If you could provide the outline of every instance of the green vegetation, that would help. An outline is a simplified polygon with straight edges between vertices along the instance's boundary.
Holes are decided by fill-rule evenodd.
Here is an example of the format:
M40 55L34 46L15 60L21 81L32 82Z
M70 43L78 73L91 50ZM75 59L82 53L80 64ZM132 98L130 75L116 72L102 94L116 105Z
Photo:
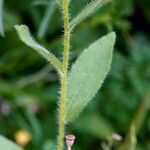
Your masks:
M66 32L63 31L63 11L59 0L55 3L54 1L46 0L29 0L25 1L21 0L4 1L3 7L3 0L0 3L0 31L1 35L0 40L0 115L0 132L1 136L0 145L6 143L12 147L12 142L6 140L3 136L15 142L26 150L41 150L56 149L57 141L58 137L61 142L64 135L58 136L58 124L65 119L66 129L65 135L72 133L77 137L73 146L74 150L102 149L106 150L112 148L118 150L146 150L150 149L149 143L150 139L150 122L149 111L150 101L149 96L150 86L150 48L148 31L150 22L149 15L149 0L140 1L126 0L127 1L115 0L111 2L94 0L70 1L69 10L70 24L65 26ZM68 89L63 99L68 95L68 98L65 104L66 109L62 110L64 113L63 117L57 117L62 114L58 108L61 104L59 100L62 93L58 91L63 80L64 87ZM114 42L114 33L110 31L116 31L117 38L110 71L100 91L96 94L102 83L109 68L111 60L112 47ZM26 24L22 26L16 26L21 39L25 44L20 41L14 27L16 24ZM35 54L32 49L41 54L48 62L43 60L39 55ZM121 135L123 140L116 141L117 136L114 133ZM69 66L62 56L69 56ZM72 96L77 88L79 90L73 99ZM62 40L63 33L66 40L67 44ZM64 48L71 53L63 53ZM92 78L89 72L94 73ZM68 31L72 33L68 37ZM65 83L68 76L68 84ZM69 99L73 100L70 105ZM63 49L62 43L65 44ZM52 66L47 63L51 62ZM65 71L68 67L68 72ZM40 42L37 43L35 39Z

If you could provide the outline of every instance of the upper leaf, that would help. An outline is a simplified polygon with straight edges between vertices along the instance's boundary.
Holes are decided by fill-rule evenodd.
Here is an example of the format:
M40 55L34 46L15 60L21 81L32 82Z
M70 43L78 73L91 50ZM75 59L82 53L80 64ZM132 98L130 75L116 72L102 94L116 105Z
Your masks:
M0 135L0 149L3 150L23 150L23 149L11 141Z
M91 15L96 11L102 6L111 0L92 0L88 5L87 3L87 7L86 5L77 16L73 18L70 24L70 30L73 30L75 27L76 26L82 21L89 17Z
M67 92L68 98L66 104L66 123L72 121L76 118L77 118L80 113L86 106L90 100L94 97L98 90L101 86L110 68L111 63L112 59L112 53L115 40L116 37L114 32L112 32L101 38L95 42L88 48L84 50L75 63L72 68L68 78L68 84L67 86L68 90L68 94Z
M52 54L45 48L36 42L35 40L30 33L30 32L27 26L23 25L16 25L15 27L18 34L21 40L30 47L37 51L40 54L54 65L58 70L59 71L61 72L62 70L62 63Z

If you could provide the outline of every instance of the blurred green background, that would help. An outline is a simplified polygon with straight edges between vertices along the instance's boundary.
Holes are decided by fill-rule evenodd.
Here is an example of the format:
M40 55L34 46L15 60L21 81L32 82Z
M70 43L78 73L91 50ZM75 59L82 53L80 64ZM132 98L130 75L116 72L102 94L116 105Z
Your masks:
M66 127L68 133L72 133L76 135L76 141L73 150L106 150L109 144L111 148L111 138L112 133L117 133L123 137L123 141L113 142L113 149L118 150L125 146L124 150L150 150L150 59L150 0L114 0L100 9L89 18L78 26L72 36L70 59L70 63L72 64L81 51L96 39L110 31L114 30L117 34L117 38L111 70L103 86L96 96L86 109L75 122ZM60 58L62 57L62 44L63 24L60 10L52 0L5 0L0 13L4 12L4 24L5 36L0 38L0 134L1 134L20 144L27 150L50 150L56 141L57 135L57 110L59 95L59 80L55 71L46 61L19 40L14 28L14 24L26 24L31 30L36 39L48 48ZM71 17L75 16L90 0L72 0L70 7ZM134 149L127 148L130 144Z

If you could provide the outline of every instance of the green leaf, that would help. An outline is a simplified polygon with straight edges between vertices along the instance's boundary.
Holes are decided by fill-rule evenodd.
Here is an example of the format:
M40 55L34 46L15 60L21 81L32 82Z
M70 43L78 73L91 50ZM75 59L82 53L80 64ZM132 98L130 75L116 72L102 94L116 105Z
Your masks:
M23 25L16 25L15 28L21 40L27 45L35 50L45 58L46 58L46 60L50 61L59 72L62 72L62 63L52 54L45 48L36 42L35 40L30 33L30 32L27 26Z
M46 33L47 30L50 22L52 19L54 13L56 9L56 3L52 2L54 1L49 0L48 5L45 12L44 16L42 20L39 28L38 33L39 38L41 38L42 39Z
M3 37L4 35L4 28L3 25L4 27L3 22L3 6L4 0L0 0L0 33Z
M43 150L56 150L56 146L55 142L51 140L47 140L44 144L43 146Z
M41 125L39 121L36 116L32 113L31 114L28 110L27 112L26 110L25 115L28 121L29 122L33 132L32 135L34 135L34 138L35 142L39 142L43 137L43 134Z
M11 141L0 135L0 149L3 150L23 150L23 149Z
M103 116L98 115L95 113L87 113L89 114L85 113L87 114L83 116L74 123L75 128L79 131L79 132L84 133L82 132L90 134L100 139L102 139L106 138L114 133L115 131L109 122L104 118L103 117ZM93 124L95 125L97 126L93 126Z
M68 78L68 94L67 92L68 98L66 104L66 123L71 122L76 118L77 118L80 113L86 106L95 95L100 87L101 87L104 80L110 68L111 63L112 59L113 45L114 47L115 39L116 37L114 32L112 32L101 38L95 42L88 48L84 50L75 63L72 68Z
M86 19L99 9L101 7L105 4L111 0L92 0L91 3L87 4L88 5L84 7L86 8L83 8L79 14L74 18L72 20L70 24L70 30L72 30L82 21Z

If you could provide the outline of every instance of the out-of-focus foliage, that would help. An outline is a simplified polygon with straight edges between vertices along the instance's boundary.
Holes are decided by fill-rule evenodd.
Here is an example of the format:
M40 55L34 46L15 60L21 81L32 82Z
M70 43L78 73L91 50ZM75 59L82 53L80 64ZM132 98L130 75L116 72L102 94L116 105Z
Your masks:
M1 36L4 36L4 28L3 25L4 27L3 22L3 2L4 4L3 0L0 0L0 32Z
M135 118L138 125L138 132L136 132L137 146L137 150L150 150L150 127L149 96L146 100L146 105L144 104L145 98L150 88L150 45L149 28L150 24L149 19L149 0L124 0L115 0L96 12L82 23L78 25L72 37L72 51L70 57L70 62L73 63L81 50L104 34L108 31L115 30L117 34L117 40L115 52L110 73L106 81L101 90L90 104L87 110L83 112L76 122L66 127L68 132L76 134L76 139L74 147L75 150L102 149L102 143L107 143L109 135L116 132L125 138L129 132L130 126ZM57 133L57 111L56 111L59 93L59 80L57 80L57 73L40 57L19 41L14 29L14 25L19 23L28 25L34 35L38 37L42 22L48 8L47 1L40 2L40 0L10 0L4 0L4 23L5 37L0 37L0 133L12 140L17 141L15 135L21 130L25 130L31 135L32 139L25 147L26 150L37 150L46 149L52 146L49 141L55 141ZM52 10L48 24L44 28L40 39L43 44L52 49L54 54L60 57L62 46L60 43L62 40L62 25L60 9L56 7L55 14ZM72 0L70 6L71 18L77 14L90 0ZM125 142L114 142L114 148L116 149ZM139 119L141 115L144 119Z
M0 145L1 149L14 150L22 150L22 148L21 148L9 140L4 137L0 136Z

